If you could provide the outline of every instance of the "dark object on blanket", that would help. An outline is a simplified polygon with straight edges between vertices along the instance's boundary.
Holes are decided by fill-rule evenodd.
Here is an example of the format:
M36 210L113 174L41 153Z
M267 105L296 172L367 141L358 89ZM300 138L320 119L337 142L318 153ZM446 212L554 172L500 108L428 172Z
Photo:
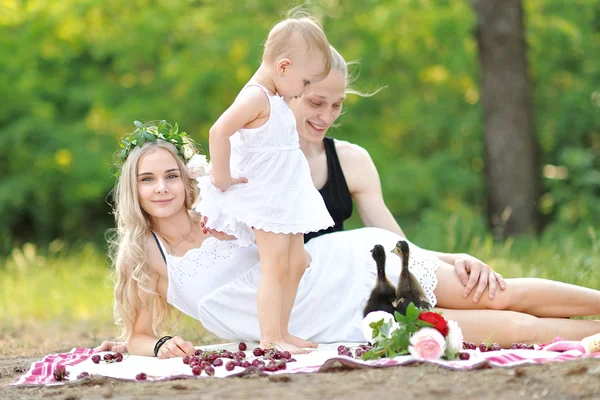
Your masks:
M364 316L373 311L385 311L393 314L394 310L394 307L392 303L395 299L396 293L396 289L387 277L385 271L386 255L383 246L377 244L371 251L373 259L375 260L377 268L377 279L376 284L369 298L363 311L363 316Z
M397 255L402 259L402 267L395 295L395 303L394 301L395 310L401 314L406 316L406 310L411 301L419 310L428 310L432 308L428 300L421 285L414 275L409 270L409 260L410 254L408 242L399 240L392 252Z

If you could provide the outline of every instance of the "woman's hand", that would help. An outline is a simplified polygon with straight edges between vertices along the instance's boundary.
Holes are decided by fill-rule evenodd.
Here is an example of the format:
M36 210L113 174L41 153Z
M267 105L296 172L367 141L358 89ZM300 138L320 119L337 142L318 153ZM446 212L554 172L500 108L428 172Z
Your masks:
M97 352L109 351L112 352L127 353L127 346L125 342L121 342L115 341L105 340L100 345L93 349Z
M188 356L194 355L195 349L192 343L184 340L179 336L174 336L174 337L166 341L160 348L158 352L158 358L163 359Z
M226 234L226 233L210 229L207 226L207 217L203 216L202 218L201 225L204 234L208 233L212 236L219 240L234 240L238 239L234 236Z
M467 254L462 254L455 258L454 263L457 275L464 286L463 297L468 297L476 285L477 287L473 298L474 302L478 302L486 288L489 286L488 296L490 300L494 299L498 286L503 290L506 288L506 284L501 274L497 273L490 267L478 259Z

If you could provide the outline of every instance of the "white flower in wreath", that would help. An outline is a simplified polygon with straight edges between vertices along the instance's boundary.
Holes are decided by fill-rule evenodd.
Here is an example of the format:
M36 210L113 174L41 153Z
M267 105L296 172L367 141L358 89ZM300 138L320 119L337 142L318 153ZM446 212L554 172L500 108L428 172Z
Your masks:
M449 330L446 339L447 343L447 347L449 351L455 354L460 352L463 347L463 340L464 340L462 332L456 321L452 320L448 320L448 326Z
M184 159L192 161L191 160L194 156L194 149L191 147L193 146L184 146L183 155Z
M208 169L209 164L205 155L195 154L191 158L186 165L188 173L193 180L201 176L207 175L209 168Z

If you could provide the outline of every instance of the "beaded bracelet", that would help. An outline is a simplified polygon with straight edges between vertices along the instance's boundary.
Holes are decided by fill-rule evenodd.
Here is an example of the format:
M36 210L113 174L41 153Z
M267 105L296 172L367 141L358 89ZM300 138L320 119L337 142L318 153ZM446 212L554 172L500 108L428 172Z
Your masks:
M173 336L162 336L157 342L154 347L154 356L157 357L158 357L158 352L161 346L167 341L173 338L171 337Z

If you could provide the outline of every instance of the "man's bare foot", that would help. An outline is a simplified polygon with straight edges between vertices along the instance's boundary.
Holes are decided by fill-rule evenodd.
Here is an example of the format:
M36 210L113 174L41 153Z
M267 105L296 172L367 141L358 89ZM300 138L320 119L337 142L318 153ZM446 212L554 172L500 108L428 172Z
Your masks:
M311 352L311 350L307 350L296 346L283 340L276 341L266 342L261 341L259 346L265 349L272 347L280 351L289 351L293 355L303 354L307 354Z
M318 344L314 342L302 339L296 336L289 334L285 335L283 335L283 339L287 342L291 344L300 348L317 348Z

